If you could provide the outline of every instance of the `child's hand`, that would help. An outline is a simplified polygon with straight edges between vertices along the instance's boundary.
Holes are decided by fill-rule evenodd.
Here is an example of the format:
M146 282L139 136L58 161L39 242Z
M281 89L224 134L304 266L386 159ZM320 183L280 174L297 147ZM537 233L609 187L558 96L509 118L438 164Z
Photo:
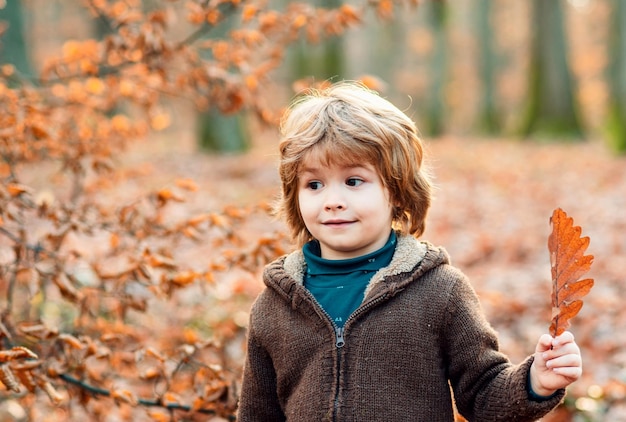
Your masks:
M582 373L582 361L579 347L575 342L573 334L567 331L555 338L547 334L541 336L536 347L535 356L534 361L530 369L530 379L532 391L536 394L542 396L549 396L559 389L564 388L579 378Z

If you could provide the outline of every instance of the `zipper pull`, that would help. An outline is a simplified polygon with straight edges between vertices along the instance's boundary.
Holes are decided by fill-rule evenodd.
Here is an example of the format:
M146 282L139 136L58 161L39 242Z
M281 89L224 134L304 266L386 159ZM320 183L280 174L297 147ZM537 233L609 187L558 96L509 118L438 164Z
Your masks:
M336 346L337 348L341 348L345 345L344 332L344 328L342 327L336 327L335 332L336 330Z

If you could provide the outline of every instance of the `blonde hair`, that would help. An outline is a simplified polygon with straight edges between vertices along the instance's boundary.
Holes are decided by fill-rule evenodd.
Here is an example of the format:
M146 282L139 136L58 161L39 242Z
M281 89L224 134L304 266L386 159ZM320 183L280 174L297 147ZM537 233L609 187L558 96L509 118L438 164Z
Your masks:
M393 227L402 233L420 236L425 228L425 218L431 202L431 183L428 173L423 166L423 147L414 122L388 101L359 83L351 82L341 82L319 90L310 90L295 100L283 116L281 123L280 159L279 170L282 186L281 197L275 205L275 213L286 221L294 241L301 246L312 238L301 217L298 198L298 178L304 161L313 154L325 164L351 165L369 163L375 167L390 196L390 201L393 206Z

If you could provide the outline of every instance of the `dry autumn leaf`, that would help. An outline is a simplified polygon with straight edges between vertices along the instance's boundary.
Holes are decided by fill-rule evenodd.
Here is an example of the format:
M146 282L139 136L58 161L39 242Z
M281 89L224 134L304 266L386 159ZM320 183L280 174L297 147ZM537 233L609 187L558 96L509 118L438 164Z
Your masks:
M550 327L550 334L557 337L570 326L569 320L579 312L583 305L582 298L588 294L594 283L594 279L578 279L589 270L594 257L590 255L583 255L589 244L589 237L581 237L581 227L573 225L573 219L566 214L561 208L555 209L550 220L552 226L552 232L549 237L548 244L550 255L552 282L552 319Z
M180 178L176 180L176 185L179 187L188 191L195 192L199 190L199 186L198 185L193 179L187 178Z
M0 363L3 363L18 359L28 358L32 359L36 359L39 357L29 349L25 347L18 346L13 348L9 350L0 350Z
M111 391L111 396L116 402L121 403L127 403L134 406L138 405L138 399L134 393L129 390L125 389L115 389Z
M15 197L20 195L24 193L28 193L32 192L32 189L27 186L17 183L8 183L6 187L7 190L12 197Z
M0 364L0 382L8 389L16 393L20 392L19 382L18 382L10 368L7 364Z
M36 382L31 370L21 370L19 369L14 371L14 374L21 384L24 385L29 392L34 393L37 387Z
M198 278L199 274L193 271L182 271L177 274L171 278L171 282L178 286L184 286L192 283Z
M170 189L166 188L163 188L156 193L156 195L159 207L163 206L169 201L184 202L184 198L174 192Z
M59 405L65 401L66 397L57 391L52 384L48 381L41 381L39 387L47 394L49 398L55 405Z

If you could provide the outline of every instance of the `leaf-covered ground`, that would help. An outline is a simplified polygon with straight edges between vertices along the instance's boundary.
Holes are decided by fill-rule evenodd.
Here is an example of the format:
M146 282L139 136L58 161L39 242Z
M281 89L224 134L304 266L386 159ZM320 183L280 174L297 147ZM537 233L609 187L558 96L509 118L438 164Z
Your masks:
M571 387L572 397L585 398L577 403L579 409L594 409L600 420L625 420L626 376L626 310L622 303L626 280L626 157L615 157L598 142L569 144L522 141L445 138L427 141L429 161L437 187L424 239L447 248L454 264L468 275L480 296L484 309L500 336L502 349L516 362L532 352L540 334L548 331L551 317L550 300L550 268L547 241L551 229L549 219L554 209L561 207L591 240L588 252L596 256L588 276L597 282L584 301L583 309L572 321L572 329L581 347L584 360L584 378ZM214 156L161 146L157 148L144 146L131 154L128 163L129 167L143 170L117 194L124 198L144 189L156 189L179 178L193 178L201 187L193 206L204 210L218 209L225 205L245 206L271 201L278 192L275 145L268 141L242 156ZM259 278L239 275L232 278L233 285L212 290L225 312L235 314L238 323L245 323L249 302L262 287ZM246 227L251 238L282 229L282 225L263 215L258 215ZM191 259L202 260L205 252L201 247L184 252ZM232 289L246 293L249 299L232 303ZM233 360L241 359L240 351L233 351ZM228 318L223 312L218 318Z

